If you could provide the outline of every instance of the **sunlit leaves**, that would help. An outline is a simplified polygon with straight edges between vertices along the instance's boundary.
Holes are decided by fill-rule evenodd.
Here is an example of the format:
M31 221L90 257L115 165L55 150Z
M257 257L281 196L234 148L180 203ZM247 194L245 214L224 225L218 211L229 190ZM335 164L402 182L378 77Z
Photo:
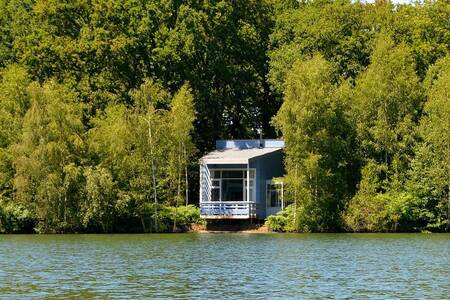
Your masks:
M287 170L286 185L290 197L298 208L298 230L305 231L326 231L338 227L339 219L339 212L343 207L343 201L348 196L351 179L347 174L352 163L351 154L352 130L343 112L343 104L340 100L338 87L333 83L331 65L321 56L316 56L312 59L307 61L297 61L289 73L286 80L284 103L274 120L276 125L281 131L286 144L286 166Z

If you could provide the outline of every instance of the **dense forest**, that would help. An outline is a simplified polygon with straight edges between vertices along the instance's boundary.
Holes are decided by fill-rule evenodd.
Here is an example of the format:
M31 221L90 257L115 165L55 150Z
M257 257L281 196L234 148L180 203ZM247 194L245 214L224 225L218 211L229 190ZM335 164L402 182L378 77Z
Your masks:
M450 4L447 0L401 5L381 0L371 4L345 0L235 0L231 1L195 0L0 0L0 232L79 232L168 231L198 220L197 197L198 174L197 157L211 149L218 138L255 138L260 127L267 138L282 137L286 143L286 197L291 205L281 213L268 219L268 224L274 229L284 231L447 231L450 224Z

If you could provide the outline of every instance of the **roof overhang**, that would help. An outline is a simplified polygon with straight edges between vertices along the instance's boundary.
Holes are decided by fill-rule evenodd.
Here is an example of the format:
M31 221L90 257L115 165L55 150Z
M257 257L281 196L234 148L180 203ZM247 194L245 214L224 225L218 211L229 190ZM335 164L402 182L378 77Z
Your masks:
M282 148L262 148L240 149L232 149L216 150L207 154L200 159L200 164L218 164L216 165L225 164L248 164L250 160L256 158L282 150Z

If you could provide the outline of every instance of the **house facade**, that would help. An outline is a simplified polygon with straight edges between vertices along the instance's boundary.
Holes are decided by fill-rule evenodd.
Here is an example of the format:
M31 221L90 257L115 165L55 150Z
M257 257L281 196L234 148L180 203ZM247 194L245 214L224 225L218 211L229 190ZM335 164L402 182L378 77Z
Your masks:
M201 217L205 219L262 219L283 209L283 185L280 179L283 174L283 153L284 141L280 140L217 140L216 145L216 150L207 154L200 159L200 201Z

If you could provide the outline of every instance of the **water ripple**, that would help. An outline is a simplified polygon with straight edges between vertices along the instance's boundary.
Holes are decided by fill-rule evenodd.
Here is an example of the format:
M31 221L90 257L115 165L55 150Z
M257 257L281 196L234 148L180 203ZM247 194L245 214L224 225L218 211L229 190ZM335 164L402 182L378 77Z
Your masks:
M52 298L115 299L132 298L185 299L209 298L230 299L254 298L261 299L378 299L394 298L409 299L448 299L450 292L450 234L271 234L263 235L241 234L162 234L160 235L18 235L0 236L0 298L11 299Z

